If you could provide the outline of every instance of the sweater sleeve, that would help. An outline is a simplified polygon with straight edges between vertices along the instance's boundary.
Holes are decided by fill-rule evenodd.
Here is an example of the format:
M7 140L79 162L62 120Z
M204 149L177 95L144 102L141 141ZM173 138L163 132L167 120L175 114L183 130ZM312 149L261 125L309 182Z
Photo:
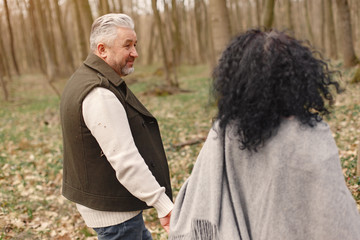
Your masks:
M116 172L116 177L123 186L136 197L145 202L149 206L155 207L158 213L159 218L166 216L172 210L173 206L172 202L165 193L165 188L160 186L152 174L138 150L133 139L125 109L121 103L112 92L104 88L99 87L92 90L85 98L82 105L83 115L85 123L99 144L107 159Z

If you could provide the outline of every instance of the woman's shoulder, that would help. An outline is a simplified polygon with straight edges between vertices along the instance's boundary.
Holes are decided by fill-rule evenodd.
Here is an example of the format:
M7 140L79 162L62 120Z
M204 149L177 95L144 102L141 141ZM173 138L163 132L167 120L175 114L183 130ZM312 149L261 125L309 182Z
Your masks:
M306 125L295 119L283 121L280 127L277 135L274 139L274 142L272 146L280 150L282 154L288 154L289 158L287 162L290 165L301 165L305 168L324 163L324 161L328 161L334 159L338 160L338 150L329 126L326 122L322 121L318 122L312 126Z
M287 136L294 138L305 138L303 137L315 138L318 136L325 137L323 136L331 137L331 131L329 125L324 121L323 120L319 122L314 121L311 127L309 124L305 124L300 121L296 118L286 118L288 119L283 119L277 132L277 135L283 136Z

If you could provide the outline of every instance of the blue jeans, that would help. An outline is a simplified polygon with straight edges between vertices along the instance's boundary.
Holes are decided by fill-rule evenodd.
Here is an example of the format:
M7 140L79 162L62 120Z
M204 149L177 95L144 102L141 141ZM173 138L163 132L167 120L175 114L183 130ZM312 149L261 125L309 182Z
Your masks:
M94 228L98 235L98 239L101 240L152 240L152 238L151 234L145 226L142 215L142 213L141 213L136 216L124 222L117 225L106 227L98 228Z

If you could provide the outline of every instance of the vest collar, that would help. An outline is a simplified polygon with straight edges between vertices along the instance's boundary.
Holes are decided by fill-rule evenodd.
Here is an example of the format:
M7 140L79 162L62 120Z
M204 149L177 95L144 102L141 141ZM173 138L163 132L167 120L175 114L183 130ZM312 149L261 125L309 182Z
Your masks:
M109 66L106 62L96 55L92 53L90 53L87 58L84 62L85 65L95 70L103 75L116 86L118 86L124 82L124 80Z
M119 87L123 83L125 88L124 92L125 98L124 100L131 106L144 115L154 118L150 112L144 107L142 105L137 99L133 93L129 94L130 89L127 87L125 82L108 64L99 57L96 55L92 53L90 53L84 63L86 66L98 72L98 76L100 79L104 77L105 78L111 82L115 87ZM109 87L108 85L107 88Z

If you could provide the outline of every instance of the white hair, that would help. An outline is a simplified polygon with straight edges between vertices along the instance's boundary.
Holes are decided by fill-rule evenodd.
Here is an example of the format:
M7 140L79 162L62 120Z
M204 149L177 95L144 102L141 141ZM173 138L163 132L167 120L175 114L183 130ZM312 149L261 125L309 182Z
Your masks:
M103 42L108 45L111 46L113 42L117 36L117 29L120 27L129 28L134 30L134 23L132 19L128 15L124 14L115 13L111 13L102 16L96 19L93 23L91 28L90 39L90 50L95 51L99 42Z

